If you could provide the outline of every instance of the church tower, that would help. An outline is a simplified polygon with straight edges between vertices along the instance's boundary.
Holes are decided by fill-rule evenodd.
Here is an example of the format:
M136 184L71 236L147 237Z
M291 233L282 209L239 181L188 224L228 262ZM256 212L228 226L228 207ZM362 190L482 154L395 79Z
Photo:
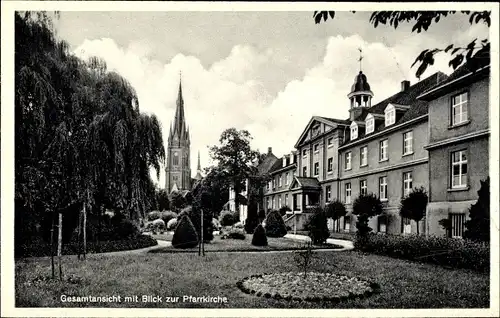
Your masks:
M175 190L190 190L191 188L190 150L190 142L189 129L186 124L184 112L184 103L182 93L182 85L180 80L175 116L173 123L171 123L168 141L167 153L166 176L166 189L169 193Z

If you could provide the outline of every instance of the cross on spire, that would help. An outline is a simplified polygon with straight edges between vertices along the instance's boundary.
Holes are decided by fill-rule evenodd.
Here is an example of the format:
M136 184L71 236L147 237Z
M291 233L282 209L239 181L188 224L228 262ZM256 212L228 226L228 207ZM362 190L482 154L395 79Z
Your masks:
M358 60L360 65L360 73L362 70L362 58L363 60L362 49L360 48L358 48L360 56Z

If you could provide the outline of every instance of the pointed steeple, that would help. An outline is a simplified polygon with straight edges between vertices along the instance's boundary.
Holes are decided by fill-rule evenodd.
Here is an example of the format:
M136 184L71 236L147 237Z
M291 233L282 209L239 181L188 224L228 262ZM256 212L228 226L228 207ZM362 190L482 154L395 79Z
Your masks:
M201 167L200 157L200 153L198 150L198 156L197 171L196 176L194 178L195 180L199 180L203 179L203 177Z
M197 167L197 171L201 171L201 167L200 156L200 151L198 151L198 158Z
M174 120L173 129L173 133L176 134L180 139L186 132L186 128L184 110L184 102L182 94L182 86L181 79L180 77L178 96L176 106L176 110Z

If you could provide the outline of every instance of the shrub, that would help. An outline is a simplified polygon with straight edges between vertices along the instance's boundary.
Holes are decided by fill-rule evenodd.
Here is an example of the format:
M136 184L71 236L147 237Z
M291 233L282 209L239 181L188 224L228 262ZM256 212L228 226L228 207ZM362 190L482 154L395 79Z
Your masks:
M260 224L258 224L254 231L251 244L255 246L267 246L268 244L266 233L264 227Z
M266 211L262 209L262 211L261 209L258 213L258 218L261 223L266 217Z
M161 219L157 219L153 221L146 223L145 227L146 229L147 230L153 232L153 234L158 233L156 232L161 232L165 231L166 227L164 221Z
M411 219L417 223L417 234L419 234L419 223L425 215L428 198L427 194L424 188L420 187L412 190L409 195L401 199L400 208L400 215L404 218Z
M306 228L308 231L308 235L311 239L313 244L317 245L321 244L325 244L328 237L329 237L329 233L327 225L327 219L324 210L319 207L313 208L311 217L307 220Z
M168 223L170 220L178 217L177 213L176 213L172 211L164 211L159 213L159 217L163 220L165 224L169 224Z
M368 220L372 217L379 215L383 212L382 204L379 198L375 194L369 193L371 194L361 195L357 197L353 204L353 214L357 216L356 229L357 227L357 238L355 243L356 247L357 247L363 244L367 235L373 230L368 225Z
M283 216L287 214L285 213L291 211L291 210L288 206L284 206L280 208L279 211L281 216Z
M232 227L242 229L244 228L244 225L240 222L238 222L232 225L234 226Z
M166 227L167 229L167 231L171 231L175 229L177 225L178 221L178 219L176 218L172 218L174 219L169 220Z
M478 199L476 203L471 206L469 210L469 214L470 220L465 223L466 228L464 232L464 238L472 240L477 241L489 242L490 238L490 205L489 176L485 181L481 181L481 186L478 192Z
M223 236L222 234L221 239L239 239L244 240L246 237L245 232L242 228L238 228L232 227L226 231L224 231Z
M271 211L267 216L265 222L265 227L266 233L268 237L282 237L286 235L287 233L286 226L282 217L278 211Z
M327 218L331 218L334 220L339 220L339 219L347 214L347 211L345 206L344 203L338 200L334 200L334 201L328 203L325 207L325 213ZM340 222L337 222L337 231L340 231Z
M415 235L382 235L368 234L364 245L360 247L361 251L422 262L426 262L456 268L464 268L473 269L485 272L489 270L490 259L489 254L489 244L480 242L449 238L441 236L431 236L427 237Z
M160 212L158 211L152 211L147 214L147 220L149 221L153 221L160 218L161 216L160 217Z
M212 214L210 210L204 209L203 212L203 238L204 242L209 242L213 239ZM199 238L201 238L201 214L202 210L200 206L196 202L196 204L192 206L191 210L189 215L196 230Z
M234 217L233 213L229 211L222 211L219 219L222 226L231 226L237 222L237 221Z
M136 237L139 233L139 229L137 227L134 223L127 219L125 219L116 225L116 230L119 238L122 239L128 239Z
M250 234L254 233L254 232L256 228L260 223L257 217L248 217L246 220L244 227L246 232L246 233Z
M175 248L190 248L194 247L198 245L198 236L195 228L188 215L183 215L179 220L175 231L172 240L172 246Z

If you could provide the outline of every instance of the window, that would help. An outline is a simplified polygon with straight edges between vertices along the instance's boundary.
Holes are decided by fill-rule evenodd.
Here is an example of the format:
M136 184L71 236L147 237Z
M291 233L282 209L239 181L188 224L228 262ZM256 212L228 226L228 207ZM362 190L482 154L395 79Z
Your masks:
M347 152L345 155L345 170L350 170L351 168L351 152Z
M412 131L409 131L403 134L403 155L409 154L413 153L413 138Z
M278 186L281 187L282 185L282 175L279 175L278 180Z
M358 127L356 123L354 122L350 125L351 133L351 140L353 140L357 138L358 138Z
M285 205L289 207L289 202L288 201L289 199L288 194L285 194Z
M368 164L367 161L367 146L365 146L360 148L360 166L366 166Z
M178 176L172 176L174 182L178 181Z
M385 112L385 126L387 126L391 125L395 123L395 107L389 104L386 108L384 112Z
M302 151L303 157L306 157L307 155L307 150L305 149Z
M367 180L361 180L360 183L360 194L362 195L366 195L367 193Z
M407 218L402 218L401 221L401 232L404 234L411 234L411 219Z
M319 144L315 144L314 147L314 152L317 153L319 152Z
M387 177L385 176L379 178L379 197L381 201L387 201Z
M307 167L303 167L303 172L302 176L305 177L307 177Z
M272 183L272 189L274 190L276 186L276 182L275 178L273 178Z
M374 119L373 115L369 114L366 118L365 124L366 126L366 134L372 133L374 130L375 126Z
M451 213L450 213L449 217L451 221L451 226L449 235L453 238L462 238L465 227L465 221L466 219L465 214Z
M267 190L270 190L271 186L271 182L270 180L267 184Z
M174 152L173 161L173 165L175 166L179 165L179 157L177 152Z
M332 172L333 170L333 158L328 158L328 172Z
M344 216L344 231L349 232L350 230L350 216Z
M267 204L266 205L268 209L271 208L270 199L268 196L266 199Z
M387 216L385 215L380 215L378 218L378 232L381 233L386 233L387 225Z
M403 193L405 197L411 192L412 188L412 173L410 172L407 172L403 173Z
M451 177L452 188L461 188L467 186L467 156L465 150L460 150L462 151L457 151L452 153L452 179Z
M345 202L346 204L350 204L351 202L351 183L346 183L345 186Z
M279 196L278 197L278 208L281 208L282 206L282 199L281 195Z
M452 125L457 125L463 123L467 121L467 110L468 104L467 98L467 94L466 92L454 96L451 98L452 112Z
M315 162L317 163L314 163L314 175L317 176L319 175L319 162Z
M275 209L276 208L275 203L275 198L273 195L272 200L272 209Z
M388 139L387 139L380 141L379 156L379 160L382 161L388 160Z
M289 185L290 181L290 174L288 173L286 173L285 181L285 185Z
M327 142L328 148L329 148L333 146L333 137L330 138L329 137Z

